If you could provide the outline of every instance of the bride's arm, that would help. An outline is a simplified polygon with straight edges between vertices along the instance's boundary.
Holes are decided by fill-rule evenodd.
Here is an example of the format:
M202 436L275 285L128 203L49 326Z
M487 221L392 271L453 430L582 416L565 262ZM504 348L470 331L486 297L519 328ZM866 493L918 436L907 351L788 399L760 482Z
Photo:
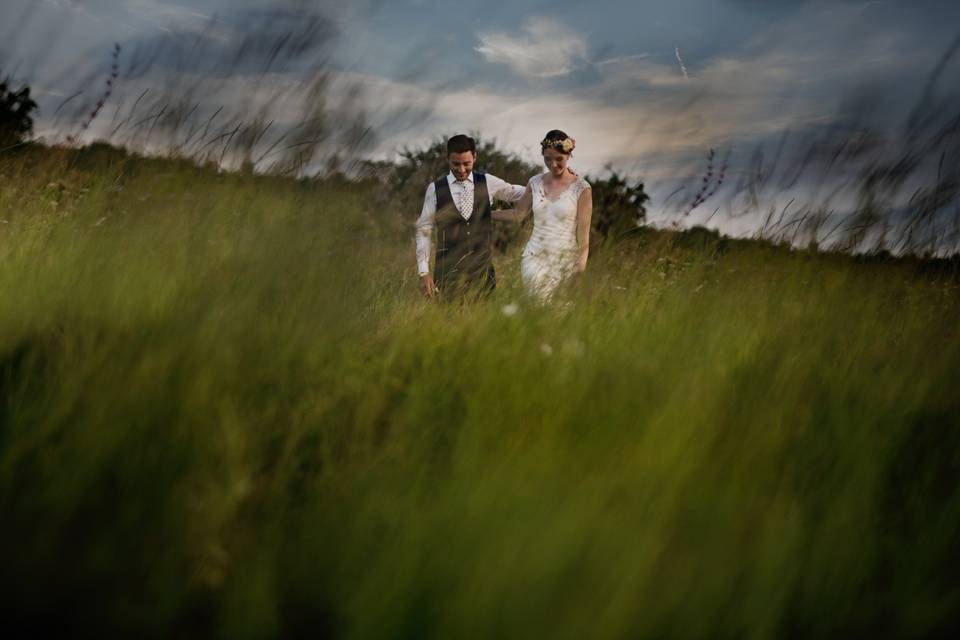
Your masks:
M579 253L577 264L577 271L581 272L585 270L589 252L589 236L591 227L592 215L592 189L588 187L582 191L578 199L577 212L577 223L576 234Z
M513 209L509 209L493 211L491 215L493 220L509 222L522 222L530 212L532 205L532 192L530 187L528 186L522 197L516 203Z

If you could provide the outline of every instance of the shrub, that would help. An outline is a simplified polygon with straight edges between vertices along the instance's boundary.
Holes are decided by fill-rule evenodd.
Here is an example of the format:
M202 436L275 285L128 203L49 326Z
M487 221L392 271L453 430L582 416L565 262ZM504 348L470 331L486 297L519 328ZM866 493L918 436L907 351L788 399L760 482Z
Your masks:
M366 173L393 187L384 192L389 201L388 206L399 211L404 220L411 224L421 210L425 188L432 181L448 172L446 138L440 137L425 148L405 149L396 163L371 162L366 165ZM633 183L608 167L609 177L604 179L586 177L593 189L593 230L600 239L613 239L634 230L645 220L647 196L642 182ZM513 184L525 185L530 177L543 171L542 165L527 162L516 155L500 150L494 141L482 141L477 137L477 170L493 174ZM494 248L501 251L526 237L525 228L531 222L529 217L525 224L497 223L495 227ZM509 203L495 203L495 208L509 208Z
M425 148L404 149L400 159L392 166L377 165L369 168L394 185L389 192L392 207L397 207L402 216L412 224L421 211L425 189L429 183L449 172L446 148L446 137L440 137ZM525 161L515 154L502 151L493 140L484 141L474 135L477 142L477 158L476 170L494 175L513 184L525 185L529 178L540 171L539 166ZM524 236L522 225L506 223L495 223L494 244L496 249L502 251ZM495 203L495 208L509 208L509 203Z
M644 222L646 214L646 204L649 200L649 195L645 193L643 182L632 183L609 167L610 176L606 179L586 178L593 188L593 230L602 240L612 240L632 231Z
M0 79L0 150L21 142L33 132L33 121L32 114L38 106L30 97L30 88L26 85L17 90L12 89L10 78Z

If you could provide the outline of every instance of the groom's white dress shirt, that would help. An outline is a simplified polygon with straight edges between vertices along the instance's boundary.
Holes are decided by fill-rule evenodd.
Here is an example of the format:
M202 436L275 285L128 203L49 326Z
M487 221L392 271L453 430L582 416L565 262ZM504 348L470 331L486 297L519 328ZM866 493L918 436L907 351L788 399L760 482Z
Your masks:
M432 240L437 204L435 183L431 182L426 190L422 212L416 224L416 251L418 271L419 275L428 274ZM446 177L454 204L464 219L469 219L473 213L474 191L473 173L471 172L465 180L458 182L451 171ZM513 185L491 174L485 174L491 205L496 198L507 202L515 202L523 196L526 186Z

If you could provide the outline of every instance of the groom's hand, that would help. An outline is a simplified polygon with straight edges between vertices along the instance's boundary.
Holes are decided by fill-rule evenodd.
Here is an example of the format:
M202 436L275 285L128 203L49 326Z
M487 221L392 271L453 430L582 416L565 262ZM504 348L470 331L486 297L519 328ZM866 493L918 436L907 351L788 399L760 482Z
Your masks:
M431 274L425 274L420 276L420 290L423 295L428 298L432 298L436 293L437 289Z

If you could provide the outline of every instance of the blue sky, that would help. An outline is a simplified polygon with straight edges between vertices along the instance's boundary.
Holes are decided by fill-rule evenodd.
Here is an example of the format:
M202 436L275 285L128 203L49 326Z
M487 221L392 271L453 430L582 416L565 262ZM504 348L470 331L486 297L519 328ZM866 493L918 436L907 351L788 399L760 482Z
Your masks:
M856 96L869 96L870 116L882 127L899 122L923 87L927 74L960 31L960 3L950 0L599 0L593 3L531 0L457 4L432 0L334 2L230 0L3 0L0 16L0 66L34 85L43 108L39 132L53 133L53 112L64 98L84 90L70 105L79 117L107 71L111 43L122 44L120 85L102 120L116 107L116 115L148 86L167 99L189 85L183 78L214 78L201 90L199 114L217 105L272 110L266 118L293 123L305 113L303 81L325 72L332 120L347 123L360 112L377 133L364 152L390 158L398 149L458 131L476 131L536 162L537 143L547 129L562 128L578 140L575 164L583 171L599 173L607 163L665 189L675 179L695 173L706 150L713 147L736 154L779 139L786 130L798 135L836 122ZM255 55L235 66L229 62L240 42L271 42L270 36L309 28L312 37L301 50L264 71ZM108 122L97 122L89 135L104 135ZM130 66L135 59L152 61L135 74ZM55 125L61 128L69 109L62 109Z

